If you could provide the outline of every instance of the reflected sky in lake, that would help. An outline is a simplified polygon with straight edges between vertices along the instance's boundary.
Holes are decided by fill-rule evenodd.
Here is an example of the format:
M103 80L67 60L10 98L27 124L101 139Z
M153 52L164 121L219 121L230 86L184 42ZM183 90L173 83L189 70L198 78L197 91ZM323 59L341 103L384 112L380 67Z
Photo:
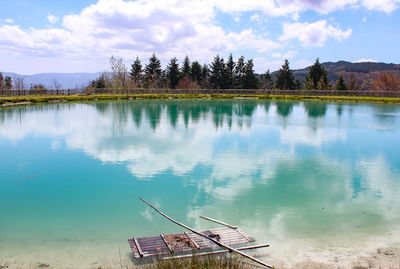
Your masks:
M122 242L121 249L128 252L127 238L134 234L140 236L180 231L177 227L158 216L138 200L138 194L155 204L171 216L196 228L203 229L216 226L199 218L202 214L240 226L248 233L272 244L292 239L322 244L352 240L358 244L365 239L390 233L400 227L400 107L395 105L331 103L319 102L276 102L244 100L198 101L147 101L143 100L31 106L0 109L0 211L5 218L0 218L0 237L3 242L20 242L24 240L39 242L79 241ZM15 181L32 175L37 176L21 181Z

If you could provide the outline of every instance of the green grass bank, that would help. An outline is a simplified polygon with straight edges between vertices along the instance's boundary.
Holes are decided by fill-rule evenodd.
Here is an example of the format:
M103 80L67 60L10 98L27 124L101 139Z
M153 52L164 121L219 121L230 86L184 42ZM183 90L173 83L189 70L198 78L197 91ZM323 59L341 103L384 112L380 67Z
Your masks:
M291 95L243 94L132 94L128 95L114 94L106 94L102 95L32 95L18 96L0 97L0 106L25 105L39 103L49 103L74 102L108 100L118 100L151 99L248 99L271 100L303 100L322 101L345 102L360 102L377 103L400 104L400 98L376 97L346 96L313 96Z

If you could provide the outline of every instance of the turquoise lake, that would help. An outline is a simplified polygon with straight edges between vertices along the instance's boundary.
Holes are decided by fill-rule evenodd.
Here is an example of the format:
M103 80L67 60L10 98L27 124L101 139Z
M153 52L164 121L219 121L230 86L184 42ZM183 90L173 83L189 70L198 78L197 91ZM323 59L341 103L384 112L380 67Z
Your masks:
M183 231L179 227L158 215L137 198L141 196L175 219L195 228L204 229L219 226L198 218L201 214L239 226L262 243L270 243L271 247L262 251L263 260L270 262L279 261L293 262L305 257L333 256L345 252L368 251L371 247L400 241L400 105L376 104L234 100L211 100L157 101L133 100L86 103L73 103L6 108L0 108L0 263L12 265L46 263L61 268L90 268L100 264L111 264L121 258L129 260L128 238Z

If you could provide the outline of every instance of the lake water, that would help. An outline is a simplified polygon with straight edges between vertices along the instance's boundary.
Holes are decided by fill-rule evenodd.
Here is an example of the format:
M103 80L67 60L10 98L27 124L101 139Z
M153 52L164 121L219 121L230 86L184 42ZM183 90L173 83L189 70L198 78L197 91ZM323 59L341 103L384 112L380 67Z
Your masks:
M156 214L137 198L141 196L177 220L198 229L219 227L198 217L204 215L238 226L261 242L271 243L271 248L261 251L262 259L270 263L276 261L295 262L302 259L324 257L328 260L342 253L363 253L374 247L400 241L400 105L306 102L277 102L244 100L164 101L147 101L143 100L47 105L7 108L0 108L0 265L31 265L47 263L58 268L88 268L112 263L121 259L128 260L130 249L126 240L134 235L138 237L183 231L179 227Z

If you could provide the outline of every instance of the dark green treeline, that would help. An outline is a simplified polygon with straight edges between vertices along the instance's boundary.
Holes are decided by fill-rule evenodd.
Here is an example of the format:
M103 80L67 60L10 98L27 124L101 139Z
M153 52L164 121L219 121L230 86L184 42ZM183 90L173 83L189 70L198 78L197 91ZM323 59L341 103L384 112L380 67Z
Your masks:
M123 84L127 88L158 88L181 89L255 89L299 90L301 89L312 90L333 90L333 84L328 79L328 73L322 66L317 58L314 64L309 68L309 72L304 82L295 79L288 60L285 60L283 64L279 70L272 75L269 70L262 74L256 74L254 70L254 64L252 59L247 60L242 56L235 60L231 53L226 60L218 55L214 57L211 63L202 65L197 61L191 61L187 55L180 65L179 60L175 57L170 60L164 70L160 61L154 53L149 59L147 64L143 64L138 56L131 65L129 70L123 63L122 59L111 58L111 73L106 72L96 80L92 82L89 87L96 88L120 88ZM335 90L345 90L348 88L342 77L336 84Z

